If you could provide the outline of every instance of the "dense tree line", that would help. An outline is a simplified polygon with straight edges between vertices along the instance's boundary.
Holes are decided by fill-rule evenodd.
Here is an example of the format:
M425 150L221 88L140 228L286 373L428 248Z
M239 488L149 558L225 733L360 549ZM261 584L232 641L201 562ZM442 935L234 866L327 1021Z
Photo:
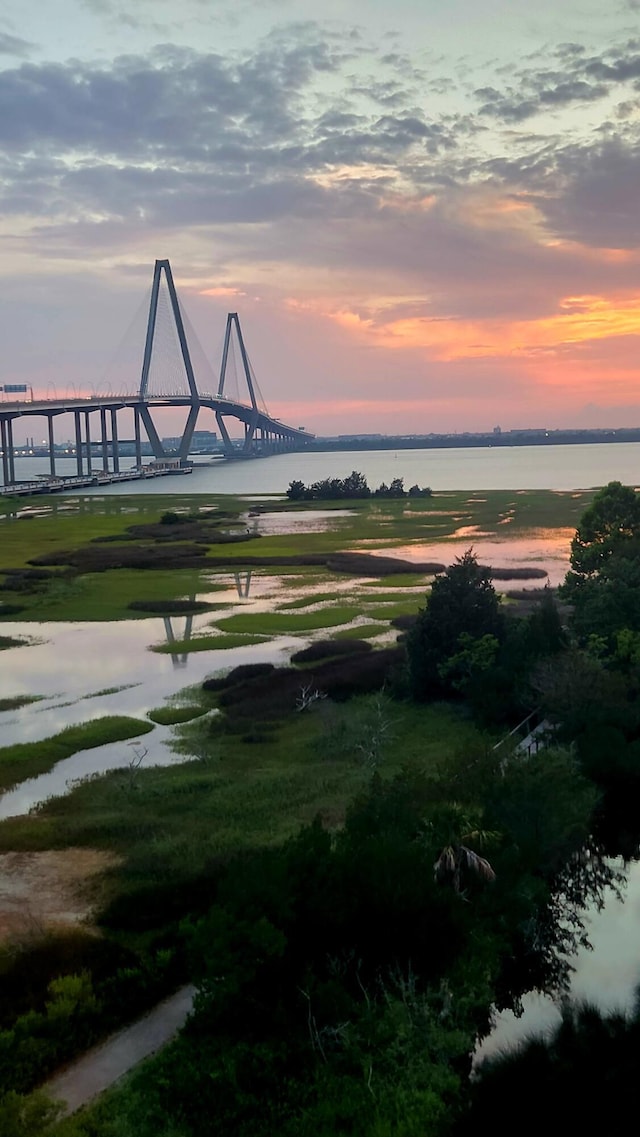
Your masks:
M290 501L304 501L350 499L361 499L373 497L400 499L433 496L430 487L422 488L414 484L408 491L404 489L404 479L394 478L389 485L383 483L375 490L371 490L364 475L357 471L353 471L350 475L343 479L336 478L320 480L308 486L298 480L291 481L287 490L287 496Z

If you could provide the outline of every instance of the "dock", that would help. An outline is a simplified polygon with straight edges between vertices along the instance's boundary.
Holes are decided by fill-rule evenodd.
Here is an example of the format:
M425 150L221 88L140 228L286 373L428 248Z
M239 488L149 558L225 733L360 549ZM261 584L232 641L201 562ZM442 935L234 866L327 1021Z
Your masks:
M110 472L102 471L67 477L43 478L32 481L0 486L0 495L9 497L30 496L105 486L116 483L128 482L179 474L183 475L192 473L192 467L147 466L119 472Z

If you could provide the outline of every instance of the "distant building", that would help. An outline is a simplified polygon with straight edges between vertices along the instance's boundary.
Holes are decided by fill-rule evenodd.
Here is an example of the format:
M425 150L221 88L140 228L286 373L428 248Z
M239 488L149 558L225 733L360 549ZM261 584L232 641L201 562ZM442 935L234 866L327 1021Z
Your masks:
M218 448L218 437L216 432L204 430L194 431L191 446L192 452L205 452Z

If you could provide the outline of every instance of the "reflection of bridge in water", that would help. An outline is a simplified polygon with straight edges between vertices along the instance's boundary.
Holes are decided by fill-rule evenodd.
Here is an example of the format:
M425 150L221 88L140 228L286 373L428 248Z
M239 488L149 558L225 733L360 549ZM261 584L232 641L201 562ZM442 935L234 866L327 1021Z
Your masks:
M270 415L262 399L245 346L237 312L228 314L217 391L201 390L195 374L183 318L168 260L157 260L155 266L140 379L137 389L125 394L61 399L34 399L0 403L0 445L4 486L16 485L14 429L15 421L38 416L46 418L51 479L56 479L56 458L54 424L58 416L73 415L75 438L74 454L78 478L90 477L101 468L104 474L120 474L120 448L124 443L133 448L137 469L142 469L142 432L146 433L157 467L185 468L200 410L212 410L219 428L225 456L230 457L266 455L304 447L315 437L300 427L288 426ZM186 422L176 450L165 450L151 412L164 407L186 409ZM230 363L235 367L236 344L247 391L247 402L229 397L225 390ZM133 438L122 438L119 433L118 413L128 410L133 418ZM244 436L239 448L231 439L226 421L235 420L243 425ZM92 431L92 416L97 417L98 429Z
M166 641L169 645L182 644L189 644L192 638L194 613L189 613L184 618L185 622L182 636L177 635L172 621L183 617L163 616ZM238 597L242 599L249 598L252 574L252 569L243 571L235 571L233 575ZM180 652L170 652L174 668L183 668L187 666L189 651ZM198 595L194 592L188 597L191 603L195 602Z

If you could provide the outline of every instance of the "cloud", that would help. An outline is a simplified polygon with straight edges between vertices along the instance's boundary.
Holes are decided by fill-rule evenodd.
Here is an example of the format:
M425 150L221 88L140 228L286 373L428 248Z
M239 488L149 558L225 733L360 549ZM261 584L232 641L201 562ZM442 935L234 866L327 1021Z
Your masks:
M20 37L4 32L0 32L0 55L13 56L24 58L28 57L36 45Z
M560 44L551 54L545 67L515 69L510 84L505 88L486 86L476 89L475 96L480 101L479 114L510 123L519 123L534 116L574 105L587 105L605 98L618 85L636 82L640 77L640 53L638 43L633 40L618 48L608 49L599 56L587 55L580 44Z
M490 385L496 400L519 383L524 389L537 369L557 386L562 365L601 366L607 343L628 345L638 321L640 123L633 117L638 52L629 44L596 54L569 42L505 76L496 69L483 87L420 69L399 53L377 50L362 35L337 35L310 23L287 26L264 38L255 50L224 55L168 44L107 62L25 63L0 72L0 243L8 282L21 256L30 271L91 272L134 284L160 249L201 304L252 303L257 296L269 314L260 350L267 351L274 326L280 340L294 328L318 349L317 379L341 397L341 353L382 389L391 371L418 400L431 367L455 398L472 398L474 384ZM613 93L630 107L611 122L594 109L598 99ZM521 126L542 108L546 113L533 130ZM322 378L330 365L336 381Z

